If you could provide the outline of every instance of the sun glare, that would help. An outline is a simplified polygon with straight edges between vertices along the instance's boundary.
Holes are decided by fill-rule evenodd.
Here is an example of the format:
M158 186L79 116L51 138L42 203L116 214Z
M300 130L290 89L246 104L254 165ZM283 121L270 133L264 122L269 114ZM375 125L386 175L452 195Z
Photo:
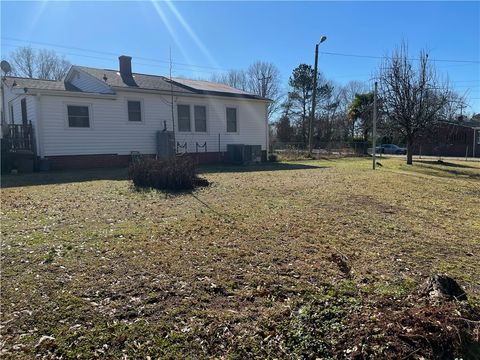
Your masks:
M185 49L179 40L177 35L176 34L174 29L164 12L159 3L153 0L151 0L152 5L167 29L176 46L178 47L182 55L186 60L186 61L190 63L190 59Z
M165 3L168 7L168 8L182 27L187 33L210 63L211 66L218 67L217 63L213 57L204 44L193 30L179 11L171 1L166 1ZM190 59L188 58L187 54L176 33L171 23L159 3L153 0L151 0L153 6L160 17L162 21L165 25L175 43L179 48L186 60L190 63Z

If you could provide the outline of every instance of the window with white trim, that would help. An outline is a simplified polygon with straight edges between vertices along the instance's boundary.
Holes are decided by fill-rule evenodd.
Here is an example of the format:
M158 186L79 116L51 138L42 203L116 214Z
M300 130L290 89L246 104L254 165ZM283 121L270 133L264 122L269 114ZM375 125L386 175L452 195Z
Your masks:
M135 122L140 122L142 121L141 102L142 101L130 101L130 99L127 103L128 109L128 121Z
M86 128L90 127L89 106L71 105L67 105L68 119L68 126L78 128Z
M237 109L235 108L227 108L226 110L227 128L227 132L237 132Z
M195 131L198 132L206 132L207 130L207 117L206 106L195 105L194 107L194 111Z
M178 121L178 130L182 132L190 132L191 130L190 106L188 105L179 105L181 104L177 105Z

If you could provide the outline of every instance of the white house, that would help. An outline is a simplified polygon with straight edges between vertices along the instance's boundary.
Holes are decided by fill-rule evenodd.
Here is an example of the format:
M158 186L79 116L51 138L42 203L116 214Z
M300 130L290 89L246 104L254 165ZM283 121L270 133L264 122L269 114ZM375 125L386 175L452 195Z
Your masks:
M131 56L119 56L119 70L110 70L77 66L72 66L63 81L54 81L13 77L6 77L3 81L6 124L32 124L34 139L34 152L37 157L49 163L50 168L88 167L126 164L133 153L157 154L157 133L164 130L173 132L177 152L197 153L199 161L212 161L220 158L230 144L260 145L265 153L268 148L267 99L225 85L203 81L175 78L171 80L162 76L132 73Z

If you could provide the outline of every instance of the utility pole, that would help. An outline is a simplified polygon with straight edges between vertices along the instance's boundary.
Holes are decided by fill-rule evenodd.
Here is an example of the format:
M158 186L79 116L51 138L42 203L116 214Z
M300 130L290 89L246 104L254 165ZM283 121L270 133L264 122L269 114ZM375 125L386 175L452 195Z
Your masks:
M377 82L375 82L374 85L374 96L373 113L373 117L372 138L372 150L373 170L377 169L376 168L376 133L377 113Z
M314 75L313 90L312 99L312 103L311 114L309 124L309 156L313 155L312 154L313 127L313 125L315 114L316 97L317 83L318 61L318 57L319 45L327 39L327 37L325 36L321 36L319 43L316 44L315 48L315 52Z
M171 47L169 47L169 53L170 57L169 66L169 75L170 85L171 105L171 114L172 120L173 134L175 140L175 129L174 110L174 100L173 89L172 70L172 56Z
M268 115L268 111L269 105L270 104L266 103L265 108L265 128L266 154L267 159L268 159L269 153L269 130ZM257 79L262 82L261 83L261 95L264 99L265 98L267 94L267 90L266 81L267 79L271 79L271 76L266 76L262 73L262 77Z
M258 78L259 81L261 81L261 96L265 98L267 94L266 95L267 91L266 80L272 79L271 78L271 76L265 76L263 73L261 78Z
M311 114L309 124L309 155L311 158L312 154L312 150L313 130L313 124L315 116L316 97L317 83L317 78L318 58L318 54L319 44L317 43L315 47L315 53L314 74L313 88L312 101Z

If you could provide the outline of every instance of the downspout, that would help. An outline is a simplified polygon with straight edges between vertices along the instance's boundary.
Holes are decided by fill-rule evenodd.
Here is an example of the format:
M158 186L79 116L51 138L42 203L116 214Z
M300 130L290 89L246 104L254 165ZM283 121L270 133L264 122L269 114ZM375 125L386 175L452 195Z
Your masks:
M37 94L34 99L35 103L36 115L35 128L35 135L37 151L37 156L41 157L40 158L40 159L44 159L43 139L42 136L43 133L41 128L42 124L41 115L41 103L40 105L41 95Z
M267 101L265 104L265 118L266 136L265 134L266 142L266 159L268 162L269 154L269 133L268 114L268 108L269 104Z
M2 96L1 101L2 110L1 111L1 120L2 138L3 136L3 129L6 123L5 118L5 101L4 86L4 82L5 78L3 76L1 79L1 88L0 90L2 94L0 95Z
M477 137L477 131L480 131L480 127L478 128L473 128L473 141L472 154L472 158L475 158L476 153Z

